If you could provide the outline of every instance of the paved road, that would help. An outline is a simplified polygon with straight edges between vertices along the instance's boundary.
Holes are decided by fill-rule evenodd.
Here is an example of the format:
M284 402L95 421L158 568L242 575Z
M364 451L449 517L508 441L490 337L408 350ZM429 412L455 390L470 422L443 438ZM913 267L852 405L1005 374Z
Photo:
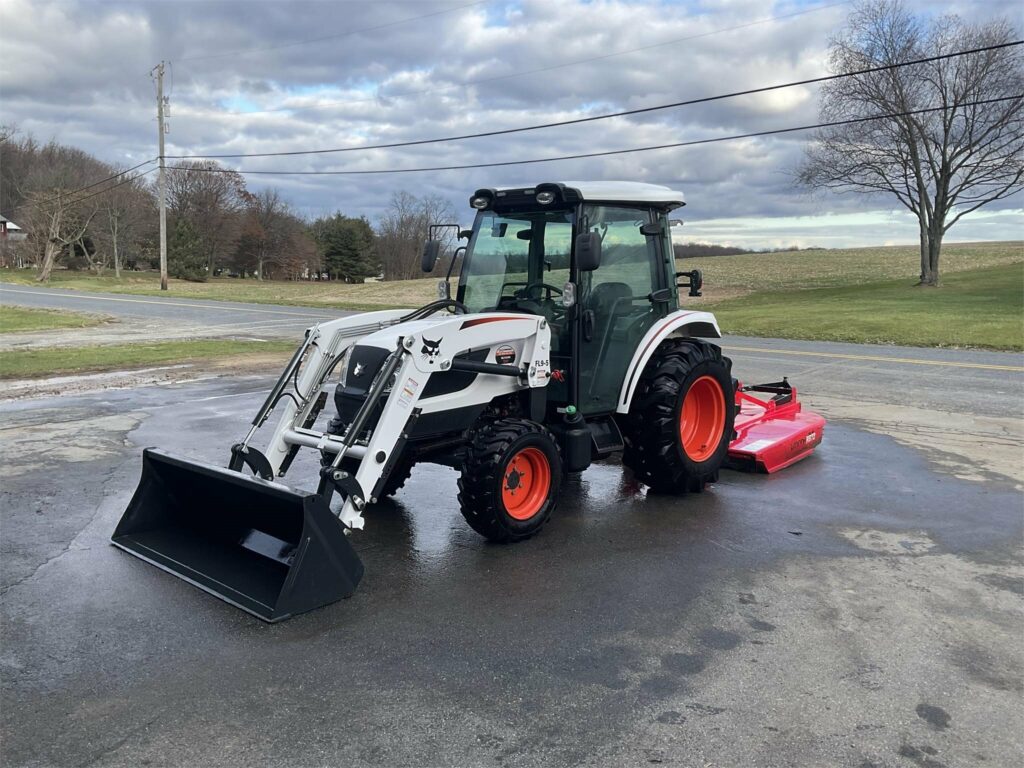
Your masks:
M239 333L295 337L299 338L303 329L315 321L348 315L352 312L311 308L198 300L173 297L160 297L88 292L0 283L0 303L39 308L71 310L112 316L124 319L140 319L146 321L169 322L186 327L212 327L223 335Z
M368 512L368 528L354 539L368 573L353 599L270 627L107 545L137 480L140 447L151 445L220 464L266 392L269 376L247 376L8 403L0 407L0 696L5 766L265 765L270 766L643 766L1017 766L1024 757L1022 618L1022 356L730 338L724 341L741 377L753 381L787 373L831 419L822 448L813 458L772 477L728 473L706 494L675 499L649 495L614 463L597 465L566 487L557 515L539 537L511 548L486 545L464 524L458 512L454 471L420 466L396 498ZM316 473L311 456L295 464L288 480L307 487Z

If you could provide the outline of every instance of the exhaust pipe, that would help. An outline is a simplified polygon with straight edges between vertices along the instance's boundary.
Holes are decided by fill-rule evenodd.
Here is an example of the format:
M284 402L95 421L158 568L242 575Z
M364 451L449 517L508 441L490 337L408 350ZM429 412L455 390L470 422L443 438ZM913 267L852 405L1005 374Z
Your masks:
M363 575L363 564L346 537L342 524L330 510L327 498L209 464L188 460L151 448L143 450L143 468L139 486L112 536L112 544L268 622L276 622L351 596Z

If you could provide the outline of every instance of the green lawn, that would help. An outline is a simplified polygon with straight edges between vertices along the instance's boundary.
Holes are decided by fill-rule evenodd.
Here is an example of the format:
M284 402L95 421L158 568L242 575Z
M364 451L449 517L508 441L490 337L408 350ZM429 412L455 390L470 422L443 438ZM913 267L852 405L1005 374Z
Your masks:
M46 348L0 352L0 378L27 378L53 375L110 370L121 370L157 364L175 364L203 359L224 358L255 354L286 354L294 351L295 345L289 342L264 342L233 340L190 340L154 343Z
M977 347L1010 350L1024 350L1024 263L948 273L941 288L919 288L906 279L869 282L863 284L792 292L758 292L742 298L720 302L711 307L725 333L745 335L867 343L892 343L915 346Z
M65 328L83 328L103 323L105 319L92 315L64 311L33 309L4 305L0 305L0 333L15 332L38 331Z

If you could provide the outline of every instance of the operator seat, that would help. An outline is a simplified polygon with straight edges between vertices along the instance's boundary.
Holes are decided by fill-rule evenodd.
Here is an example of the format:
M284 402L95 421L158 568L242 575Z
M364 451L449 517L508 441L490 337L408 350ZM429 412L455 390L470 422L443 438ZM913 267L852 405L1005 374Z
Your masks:
M627 312L631 307L631 303L627 300L633 295L633 291L628 284L621 282L604 282L597 285L592 289L589 306L595 313L594 340L599 343L604 339L609 327L614 328L614 324L618 316Z

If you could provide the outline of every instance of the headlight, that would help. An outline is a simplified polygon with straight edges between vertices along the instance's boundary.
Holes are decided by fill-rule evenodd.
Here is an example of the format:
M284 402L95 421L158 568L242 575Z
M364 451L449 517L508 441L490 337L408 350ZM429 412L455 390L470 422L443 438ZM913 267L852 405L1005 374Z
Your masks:
M490 198L485 196L478 196L471 199L470 203L473 208L480 210L486 209L490 203Z
M548 191L544 191L537 193L536 200L539 204L546 205L552 203L555 199L555 193Z

